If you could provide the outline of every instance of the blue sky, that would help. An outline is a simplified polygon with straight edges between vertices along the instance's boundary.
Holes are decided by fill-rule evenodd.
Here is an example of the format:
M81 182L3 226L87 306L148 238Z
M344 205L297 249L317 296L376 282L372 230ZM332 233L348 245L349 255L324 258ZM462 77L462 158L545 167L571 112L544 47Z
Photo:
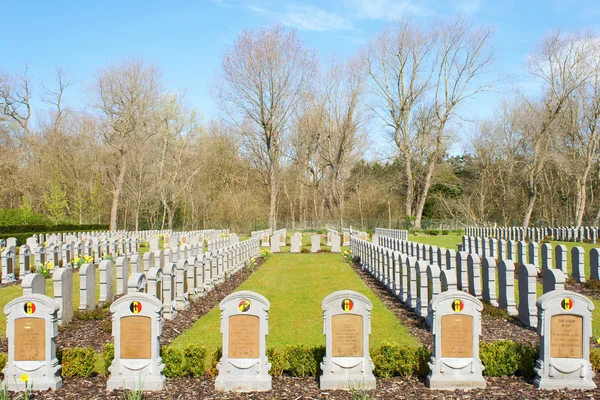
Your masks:
M567 30L598 27L600 19L600 2L596 0L549 0L545 1L517 0L459 0L453 1L431 0L346 0L314 1L228 0L184 1L124 0L78 1L0 0L3 34L0 43L0 69L11 72L28 64L32 77L50 83L54 66L60 65L69 70L80 86L74 90L69 98L73 106L79 107L84 103L82 92L96 69L123 56L135 55L159 65L164 71L167 87L186 91L188 103L194 105L209 119L217 114L208 92L209 79L219 67L221 55L244 27L254 27L278 21L297 30L309 46L316 49L322 62L334 54L345 57L355 54L386 21L410 13L425 24L437 17L462 12L475 24L493 25L497 30L494 40L498 59L494 73L512 73L515 77L508 83L527 87L532 85L522 73L522 63L544 33L557 28ZM471 104L470 113L475 116L488 114L502 94L487 94Z

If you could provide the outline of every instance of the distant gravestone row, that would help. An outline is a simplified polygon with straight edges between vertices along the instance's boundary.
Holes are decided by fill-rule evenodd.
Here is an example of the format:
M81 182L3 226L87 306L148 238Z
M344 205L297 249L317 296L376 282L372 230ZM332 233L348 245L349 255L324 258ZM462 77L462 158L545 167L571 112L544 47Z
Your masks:
M548 237L556 241L579 242L586 241L590 243L597 243L600 228L595 226L567 227L530 227L526 228L514 226L510 227L465 227L466 236L490 237L507 240L522 240L529 239L538 242Z

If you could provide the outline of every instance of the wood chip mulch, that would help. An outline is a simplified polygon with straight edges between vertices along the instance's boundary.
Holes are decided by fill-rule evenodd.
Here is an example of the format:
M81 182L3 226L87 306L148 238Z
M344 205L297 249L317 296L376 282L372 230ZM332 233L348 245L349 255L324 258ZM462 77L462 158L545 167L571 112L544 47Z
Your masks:
M392 293L380 282L366 271L363 271L358 264L353 264L352 266L357 274L397 317L421 343L430 348L433 346L433 337L426 323L424 318L419 317L396 296ZM492 342L504 339L508 339L520 343L529 343L534 344L539 342L539 337L534 329L523 325L517 318L513 317L504 316L493 311L494 307L486 305L482 317L482 332L481 339L487 342Z
M487 388L468 391L433 391L426 388L423 382L415 378L403 379L396 378L378 379L376 389L366 392L370 399L518 399L522 400L535 399L554 399L563 400L600 398L600 389L588 391L570 390L560 390L544 391L536 389L530 381L517 377L509 378L486 378ZM166 388L159 392L145 392L143 399L179 400L194 399L255 399L259 400L276 399L298 400L303 399L345 399L368 398L343 391L320 391L317 379L311 378L293 378L285 377L274 377L272 383L273 389L267 392L239 393L219 392L214 389L214 378L184 378L167 380ZM63 399L93 400L108 399L115 400L125 398L123 390L106 392L106 376L98 376L90 378L70 378L65 380L62 388L56 391L36 392L29 398L50 400ZM595 379L596 384L600 386L600 379Z
M566 279L565 285L565 289L579 293L589 298L596 300L600 300L600 290L593 288L588 287L588 284L582 283L578 283L572 278L570 277Z

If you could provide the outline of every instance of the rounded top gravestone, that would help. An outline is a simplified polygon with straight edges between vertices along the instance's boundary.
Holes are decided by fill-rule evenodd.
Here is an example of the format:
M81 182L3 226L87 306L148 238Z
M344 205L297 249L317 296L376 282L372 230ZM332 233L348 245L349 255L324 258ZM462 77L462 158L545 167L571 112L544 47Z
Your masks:
M264 391L271 389L271 377L268 372L271 367L266 355L266 336L268 332L268 312L271 303L263 296L257 293L249 291L239 291L229 295L222 300L219 306L221 311L222 357L217 366L219 373L215 381L216 390L233 391L237 392Z

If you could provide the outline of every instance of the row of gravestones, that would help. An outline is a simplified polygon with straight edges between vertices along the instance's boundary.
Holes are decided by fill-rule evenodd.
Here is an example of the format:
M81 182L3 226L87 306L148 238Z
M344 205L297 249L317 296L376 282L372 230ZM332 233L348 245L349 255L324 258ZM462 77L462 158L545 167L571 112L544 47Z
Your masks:
M163 304L164 318L171 320L177 316L178 312L188 309L190 299L204 296L218 284L223 282L245 265L247 260L259 254L258 239L251 239L214 251L196 255L189 253L186 245L182 245L181 251L173 258L169 249L145 253L141 259L137 254L131 257L118 257L115 264L112 260L102 260L99 265L99 281L100 297L96 302L96 268L94 264L83 264L79 272L80 286L79 310L92 310L99 304L111 303L116 297L132 291L145 292L159 299ZM54 287L54 296L59 305L58 316L58 324L67 324L72 319L73 313L72 301L73 291L73 268L58 268L52 276ZM23 294L45 294L46 287L44 277L39 274L29 274L22 282ZM114 285L116 275L116 289Z
M427 379L428 387L436 389L459 389L485 387L485 381L482 375L483 367L478 355L482 304L477 296L458 290L457 276L461 276L461 271L454 269L451 261L445 264L448 269L440 269L439 264L429 264L425 261L352 237L351 249L358 255L361 267L385 285L418 315L424 318L434 334L434 348L429 367L431 371ZM592 332L591 321L594 304L583 295L557 287L550 290L545 286L543 295L536 302L535 285L535 275L525 275L536 271L531 265L524 265L519 272L519 286L520 294L519 315L526 317L528 324L536 327L541 338L539 358L536 363L535 370L537 376L534 382L537 387L546 389L565 388L587 389L596 388L592 378L594 374L589 359L589 342ZM510 281L514 281L514 263L505 259L501 263L507 271L500 274L500 287L510 287ZM483 274L490 284L484 286L483 299L494 305L495 282ZM469 273L469 292L476 292L477 273ZM477 264L479 256L471 253L468 258L470 264ZM486 263L496 262L488 257ZM513 290L512 308L514 312L514 294ZM526 285L521 285L522 279Z
M40 244L32 249L27 245L20 246L17 254L16 247L12 246L5 248L0 255L0 266L2 273L2 283L9 283L22 278L36 270L41 266L49 262L54 267L61 267L74 266L76 258L87 257L91 257L93 261L98 262L104 257L116 257L122 254L136 254L138 250L138 241L132 242L132 246L126 251L115 244L115 247L109 242L100 242L95 246L91 240L86 243L82 241L68 243L49 243L45 246ZM17 267L19 271L18 277L16 271Z
M466 227L465 232L467 236L475 236L492 237L497 239L512 240L523 240L527 238L538 242L547 237L551 237L554 241L567 241L578 242L587 241L591 243L596 243L600 228L589 226L584 227L568 227L542 228L502 227L489 228L483 227Z
M383 228L375 228L374 233L374 235L388 237L395 239L404 240L408 240L408 231L406 230L389 229Z
M264 234L265 235L271 236L272 232L272 229L266 229L264 230L256 231L252 231L251 233L251 237L255 237L262 238Z
M267 240L266 246L270 245L270 249L272 253L278 253L282 250L280 248L287 245L287 229L281 229L274 232L270 237L266 234L263 234L263 241L262 245L265 246L265 240Z
M567 265L567 249L565 245L557 245L554 249L550 243L543 243L540 248L539 243L532 241L528 242L488 238L463 236L460 248L469 253L475 253L482 257L491 257L500 260L508 259L520 265L528 263L535 266L538 272L554 268L560 270L566 275L568 274ZM583 247L576 246L571 249L571 267L573 279L579 283L585 282L586 276L584 259L585 251ZM589 251L590 269L590 278L596 280L600 279L600 248L594 248Z
M214 384L217 390L242 392L271 390L270 364L266 354L266 337L268 333L268 321L269 301L259 294L248 291L240 291L227 296L221 303L222 358L217 366L219 373ZM114 358L109 369L111 375L107 383L107 390L123 388L128 389L160 390L165 386L159 343L163 321L162 304L157 298L145 293L133 292L118 299L111 306L114 343ZM27 294L10 302L4 310L7 315L8 359L4 373L7 390L23 390L25 383L18 378L28 373L29 388L33 390L57 389L62 385L60 366L56 357L57 316L59 307L56 301L42 294ZM373 363L369 354L369 337L371 330L371 302L362 294L351 291L338 291L326 297L322 302L324 317L324 333L326 337L326 353L321 366L323 373L319 381L322 389L350 389L358 385L366 389L374 388L376 383L373 373Z
M479 299L506 310L509 315L516 316L527 326L537 327L536 300L536 279L538 275L535 266L528 264L518 265L519 308L516 308L515 293L515 263L510 260L503 260L498 263L491 256L481 259L478 255L411 242L387 238L379 238L379 242L389 246L379 245L353 237L351 247L353 254L360 258L363 268L367 269L391 291L410 306L420 316L428 318L428 305L432 298L443 291L456 289L467 292ZM563 289L565 284L565 275L560 270L548 269L542 275L544 292Z
M126 238L122 237L128 232L121 232L119 237L100 239L96 237L87 237L71 242L61 243L48 242L34 243L35 241L44 239L43 235L35 235L27 240L27 244L20 247L17 255L16 238L8 238L6 242L7 247L0 253L0 266L2 273L2 283L9 283L22 278L43 264L50 262L54 268L69 265L73 266L76 258L83 257L91 257L93 262L97 263L105 257L115 258L122 255L131 256L139 252L139 240L137 236ZM181 236L182 243L186 243L189 234L192 248L198 247L198 237L202 238L204 234L213 237L223 231L202 231L199 235L190 233ZM226 238L218 238L218 245L212 245L209 239L209 250L215 249L239 242L239 237L233 236ZM48 235L46 239L70 239L69 235ZM158 250L158 236L152 234L149 240L151 247L154 242ZM177 248L177 240L172 241ZM15 273L18 266L19 276ZM196 246L192 243L196 237ZM165 244L169 245L168 238Z
M336 249L339 245L339 236L340 236L338 231L333 229L327 228L327 246L336 246ZM347 231L342 233L342 246L349 246L350 244L350 237L351 235L349 231ZM337 250L335 251L332 250L332 252L337 252Z
M591 334L591 313L595 305L582 295L558 289L544 295L537 302L540 318L540 354L535 366L535 386L544 389L595 389L592 367L589 361L589 341ZM467 293L451 290L436 296L429 304L429 313L432 317L433 353L429 363L428 387L441 390L483 388L487 385L481 373L484 368L479 357L482 302ZM221 316L222 356L217 366L219 373L214 383L217 390L243 392L271 390L270 364L266 352L270 303L266 298L254 292L240 291L227 296L220 304ZM7 316L8 360L4 372L6 388L13 391L23 391L28 381L30 390L58 389L62 384L59 361L56 357L57 316L58 304L52 299L42 294L29 294L11 301L4 310ZM109 369L111 375L107 383L107 390L128 389L161 390L165 385L159 340L162 328L162 304L156 297L136 291L121 297L111 305L114 358ZM322 390L363 388L372 389L377 385L373 373L374 364L369 354L369 336L371 332L371 302L360 293L345 290L332 293L322 301L326 353L321 365L320 386ZM27 378L24 382L17 378L25 374Z

